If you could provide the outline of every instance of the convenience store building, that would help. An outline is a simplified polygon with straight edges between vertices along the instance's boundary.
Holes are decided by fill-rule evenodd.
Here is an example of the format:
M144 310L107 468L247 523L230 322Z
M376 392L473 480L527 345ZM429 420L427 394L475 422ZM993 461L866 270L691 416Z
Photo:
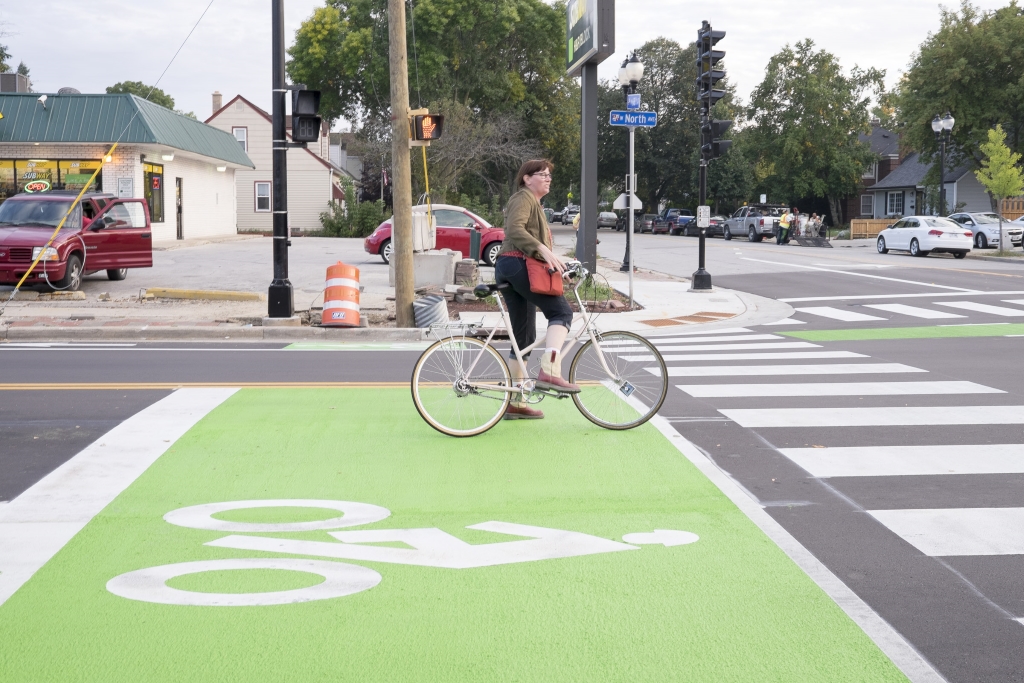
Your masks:
M119 142L90 189L126 197L145 198L149 204L155 241L235 234L237 230L235 171L252 169L254 165L233 135L130 94L70 95L47 94L43 102L39 93L2 93L0 101L0 202L15 193L55 189L80 190L100 165L114 142Z

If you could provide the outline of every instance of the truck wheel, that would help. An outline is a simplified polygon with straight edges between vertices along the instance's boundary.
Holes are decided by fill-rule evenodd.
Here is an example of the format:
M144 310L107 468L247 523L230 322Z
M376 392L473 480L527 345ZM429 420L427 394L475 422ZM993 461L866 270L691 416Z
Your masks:
M112 281L120 281L126 279L127 273L128 268L122 268L120 269L109 269L106 271L108 279Z
M753 226L748 227L748 242L760 242L762 238L761 235L758 234Z
M724 230L723 237L723 239L728 241L732 239L732 236L730 228L727 225Z
M57 290L77 291L80 286L83 273L81 258L76 254L71 254L68 259L64 277L55 283L51 283L51 288Z

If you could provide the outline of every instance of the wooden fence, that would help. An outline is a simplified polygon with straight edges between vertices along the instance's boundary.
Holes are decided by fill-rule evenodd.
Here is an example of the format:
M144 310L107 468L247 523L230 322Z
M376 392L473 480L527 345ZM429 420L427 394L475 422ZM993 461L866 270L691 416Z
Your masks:
M1002 209L1000 213L1008 220L1015 220L1024 214L1024 198L1012 198L1003 200L1001 207Z
M891 219L855 219L851 220L851 239L863 239L875 237L888 226L893 224L897 219L893 218Z

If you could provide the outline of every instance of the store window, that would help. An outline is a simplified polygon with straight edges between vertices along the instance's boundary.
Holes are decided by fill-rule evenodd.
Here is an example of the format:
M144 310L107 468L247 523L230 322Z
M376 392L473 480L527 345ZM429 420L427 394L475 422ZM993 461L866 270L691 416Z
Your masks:
M236 139L242 147L243 151L247 152L247 127L233 127L232 132Z
M28 159L28 160L15 160L16 187L18 192L44 192L52 189L57 180L58 172L58 164L56 160Z
M255 212L271 212L271 182L255 182Z
M143 163L144 181L144 196L149 206L151 222L156 223L164 223L164 166L156 164Z
M59 176L59 182L62 189L79 191L88 184L94 173L101 165L101 160L63 160L58 162ZM89 187L89 191L97 192L102 191L102 174L97 174L95 180Z

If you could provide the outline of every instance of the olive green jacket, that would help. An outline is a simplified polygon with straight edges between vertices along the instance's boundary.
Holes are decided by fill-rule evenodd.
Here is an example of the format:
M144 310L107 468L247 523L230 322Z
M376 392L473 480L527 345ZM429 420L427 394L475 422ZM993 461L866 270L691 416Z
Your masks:
M543 257L538 248L542 243L549 248L553 247L552 238L542 206L531 191L524 188L512 196L506 205L504 230L505 236L499 255L509 251L520 251L527 256L543 260Z

